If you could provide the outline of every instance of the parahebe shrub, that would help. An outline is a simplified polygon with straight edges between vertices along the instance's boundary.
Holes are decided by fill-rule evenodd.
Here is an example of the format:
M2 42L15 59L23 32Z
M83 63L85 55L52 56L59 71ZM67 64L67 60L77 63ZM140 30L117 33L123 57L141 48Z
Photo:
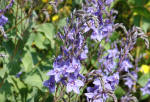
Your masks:
M52 65L53 67L46 75L50 78L42 83L49 91L48 95L53 95L53 101L56 102L138 102L140 94L145 95L150 94L150 78L144 86L142 86L138 83L138 79L139 71L138 64L139 60L135 59L130 52L133 51L136 45L137 40L142 39L145 43L146 47L149 48L149 43L148 38L140 27L133 26L132 28L128 29L121 23L115 23L116 15L119 15L117 11L113 9L112 4L115 0L84 0L82 5L80 9L74 9L70 16L66 18L66 25L58 29L58 32L55 32L55 40L59 40L61 42L59 54L55 58ZM4 9L0 10L0 32L4 39L10 40L5 32L4 27L9 20L4 14L12 7L14 0L10 0L8 6ZM20 78L21 82L26 86L31 85L30 81L23 80L20 76L27 72L21 71L16 74L16 78ZM57 12L58 7L57 0L49 3L53 5L53 9ZM122 32L123 36L118 36L118 32ZM1 57L6 57L5 54L0 54ZM41 45L40 48L46 48ZM25 57L28 59L30 56ZM42 36L41 34L36 36ZM41 40L44 37L40 37ZM54 55L55 51L52 51ZM40 70L39 73L43 73ZM26 76L28 78L30 74ZM8 82L12 82L9 79ZM38 80L37 78L33 80ZM28 90L33 90L29 88ZM60 2L64 2L63 0ZM34 45L32 42L32 46ZM27 50L29 50L27 46ZM32 79L32 75L30 78ZM21 97L23 97L21 93Z

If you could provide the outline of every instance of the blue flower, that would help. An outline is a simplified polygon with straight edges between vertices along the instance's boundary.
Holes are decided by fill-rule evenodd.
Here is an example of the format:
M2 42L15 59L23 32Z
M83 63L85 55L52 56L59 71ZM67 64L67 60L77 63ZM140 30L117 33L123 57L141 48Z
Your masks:
M141 90L143 94L143 95L148 94L150 95L150 79L149 79L145 86L142 88L141 89Z
M23 72L19 72L16 74L16 78L19 78Z
M80 93L79 87L80 88L82 86L84 86L84 84L81 80L75 79L69 79L68 83L67 84L67 89L66 89L68 93L72 91L73 91L78 94Z
M52 74L55 78L56 83L57 82L60 81L62 72L62 69L60 68L54 68L54 69L49 71L47 74L47 75L52 76Z
M50 76L49 80L44 81L43 85L49 88L49 92L53 93L54 91L55 93L55 80L54 76Z
M107 51L108 53L108 58L118 58L119 56L118 57L119 52L117 48L113 48L115 49L111 49Z
M110 5L114 0L107 0L105 1L106 5Z
M88 48L86 45L81 53L80 58L82 60L83 60L87 58Z
M121 69L127 72L129 72L129 68L132 68L134 66L128 61L130 60L124 60L121 64Z
M130 90L136 84L136 81L137 81L137 74L135 72L131 72L131 75L124 78L122 79L125 80L125 85L127 85ZM131 76L131 75L133 75Z
M8 18L3 15L1 15L0 18L0 26L1 26L5 25L8 21Z
M72 58L72 63L69 64L71 65L67 68L66 72L71 73L75 72L78 73L80 71L81 67L80 61L78 59L74 58Z
M115 86L119 84L119 73L117 72L118 73L114 73L113 75L108 77L107 80L110 84L112 89L115 90Z

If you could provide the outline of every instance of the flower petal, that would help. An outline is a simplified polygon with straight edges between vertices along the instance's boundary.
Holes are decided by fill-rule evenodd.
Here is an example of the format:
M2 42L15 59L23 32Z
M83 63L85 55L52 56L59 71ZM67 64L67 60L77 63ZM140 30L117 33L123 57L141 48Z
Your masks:
M84 83L80 80L76 80L75 83L77 86L84 86Z
M71 85L70 84L69 82L67 85L66 91L67 89L67 93L71 92L73 89Z
M94 97L94 93L85 93L85 95L89 98L93 98Z

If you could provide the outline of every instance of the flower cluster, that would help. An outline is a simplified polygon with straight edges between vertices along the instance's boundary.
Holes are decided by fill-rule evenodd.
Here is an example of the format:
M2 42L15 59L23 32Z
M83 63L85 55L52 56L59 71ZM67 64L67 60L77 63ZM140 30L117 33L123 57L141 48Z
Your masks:
M71 17L67 19L67 24L64 28L64 30L58 33L59 38L62 40L63 44L60 48L61 53L55 60L53 64L53 69L46 74L51 77L44 82L44 86L48 87L50 92L55 92L56 87L55 84L60 84L65 86L67 94L72 91L79 95L81 89L85 84L87 89L85 95L88 102L106 102L111 96L115 102L117 102L116 96L115 96L114 92L119 83L121 79L124 83L124 85L127 85L129 90L133 89L136 84L137 78L137 71L134 67L132 63L130 62L131 56L130 52L133 48L135 44L138 36L139 37L145 40L148 48L149 42L146 40L147 36L145 36L141 29L137 27L133 27L132 29L127 31L125 27L121 24L114 24L115 16L116 11L111 9L110 6L113 0L85 0L86 4L82 6L82 10L76 10L72 13ZM88 61L88 53L90 48L86 42L88 38L95 43L98 44L97 57L98 66L97 64L97 70L88 71L87 75L82 75L81 71L83 63L87 59ZM124 32L126 40L122 39L118 41L111 42L110 37L117 28L121 28ZM103 41L106 43L111 43L110 49L105 49L105 44L100 43ZM122 97L122 100L131 100L126 97ZM145 90L149 87L141 89ZM133 98L132 94L129 98ZM89 82L93 84L88 85ZM128 92L129 95L131 91ZM87 67L89 66L84 66Z
M93 82L94 86L95 87L88 87L87 90L88 93L85 93L85 95L86 95L89 102L101 102L106 101L107 98L110 98L108 97L114 94L113 91L115 90L115 86L119 84L119 73L114 73L113 75L107 76L107 75L103 73L99 70L100 71L95 71L89 74L91 74L90 76L92 75L97 76Z
M86 6L82 9L85 10L86 10L88 14L88 15L92 15L91 19L84 24L85 26L85 31L89 31L87 30L92 29L93 31L91 35L91 39L98 41L100 41L105 38L107 38L109 41L108 37L112 34L113 30L113 22L115 17L112 15L116 12L113 10L107 11L106 8L109 8L110 4L114 1L112 0L105 0L107 1L99 0L86 0L86 2L88 6ZM105 19L104 17L103 19L103 15L106 15Z
M82 74L80 74L81 67L81 61L86 59L87 57L88 50L87 45L86 45L84 36L82 34L82 27L80 28L78 24L82 23L81 22L80 19L76 19L77 21L77 24L73 23L72 21L72 25L69 25L69 22L68 24L65 28L64 26L64 33L59 33L58 35L63 42L64 45L60 48L62 53L57 57L53 64L53 69L48 72L47 75L51 76L49 80L44 82L44 85L48 87L49 87L51 93L52 92L55 90L55 83L60 83L66 86L66 90L68 93L72 91L73 91L78 94L80 93L79 88L82 86L84 86L84 78ZM52 90L51 86L52 88L51 83L54 83L53 89ZM70 29L70 26L75 26L75 28ZM53 78L51 78L52 76ZM54 78L54 80L52 79ZM49 83L51 84L48 84Z

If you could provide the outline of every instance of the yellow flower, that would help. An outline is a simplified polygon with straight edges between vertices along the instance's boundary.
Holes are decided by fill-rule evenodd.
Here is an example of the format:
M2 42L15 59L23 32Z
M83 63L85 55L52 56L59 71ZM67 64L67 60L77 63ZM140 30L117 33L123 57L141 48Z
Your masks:
M59 16L58 15L54 15L52 18L53 23L54 22L58 20L59 18Z
M42 0L43 3L47 3L49 1L47 0Z
M141 72L145 73L146 74L150 72L150 66L146 65L142 65L140 71Z

